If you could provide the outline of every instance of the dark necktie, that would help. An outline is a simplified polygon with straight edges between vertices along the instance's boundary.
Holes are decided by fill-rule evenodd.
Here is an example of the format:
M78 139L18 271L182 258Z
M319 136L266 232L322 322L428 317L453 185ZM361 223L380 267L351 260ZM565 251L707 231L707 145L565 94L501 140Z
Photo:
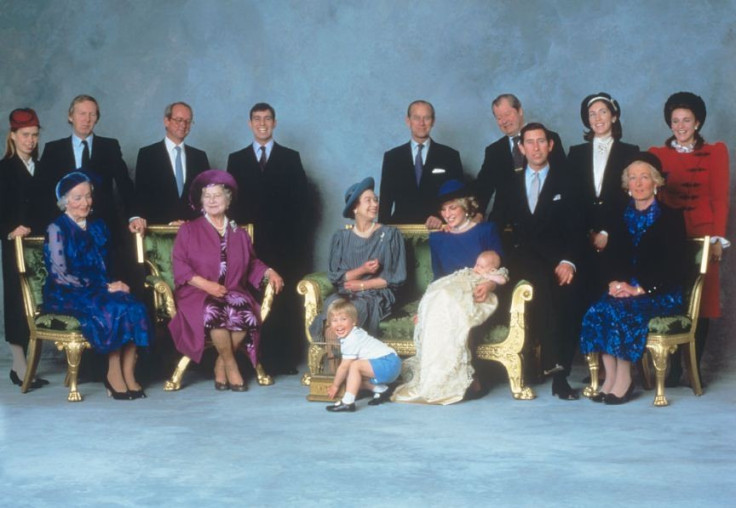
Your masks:
M266 163L267 163L266 154L266 150L264 146L260 146L259 151L260 149L260 154L259 163L262 173L265 169Z
M88 169L90 158L89 146L87 141L83 139L82 143L83 147L81 163L81 168L86 169Z
M516 170L523 167L523 156L519 148L520 136L514 136L513 139L512 157L513 159L514 169Z
M183 191L184 183L184 173L182 161L181 146L175 146L176 153L175 164L175 175L177 186L179 196L181 196Z
M423 144L419 144L417 148L417 154L415 160L415 175L417 186L419 186L421 180L423 169L422 154Z

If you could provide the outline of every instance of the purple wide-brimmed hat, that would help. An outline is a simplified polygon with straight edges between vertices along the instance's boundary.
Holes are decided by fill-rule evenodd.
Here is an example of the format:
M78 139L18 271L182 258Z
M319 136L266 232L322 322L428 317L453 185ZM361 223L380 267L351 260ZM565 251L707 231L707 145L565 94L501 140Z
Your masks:
M73 188L82 183L92 183L90 176L83 172L79 171L73 171L62 177L57 184L55 190L55 194L58 201L69 192Z
M235 201L238 191L238 187L236 182L232 175L226 171L215 169L210 169L199 174L192 183L190 188L189 197L190 206L195 210L201 210L201 201L202 189L212 185L222 185L230 189L232 196L232 200Z

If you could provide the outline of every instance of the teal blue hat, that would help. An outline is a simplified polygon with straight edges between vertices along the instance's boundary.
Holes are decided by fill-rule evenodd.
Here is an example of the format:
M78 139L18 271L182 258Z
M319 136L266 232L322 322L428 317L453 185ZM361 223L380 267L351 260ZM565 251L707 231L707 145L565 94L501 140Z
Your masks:
M350 219L354 218L353 214L353 210L355 206L355 203L366 190L373 190L375 187L375 183L373 177L368 177L363 180L350 186L345 193L345 206L343 212L343 217Z

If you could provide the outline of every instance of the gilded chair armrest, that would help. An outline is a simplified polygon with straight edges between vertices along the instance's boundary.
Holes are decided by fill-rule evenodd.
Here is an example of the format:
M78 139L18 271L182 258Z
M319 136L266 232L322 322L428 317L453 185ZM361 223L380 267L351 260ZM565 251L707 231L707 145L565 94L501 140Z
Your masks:
M153 275L146 276L145 286L153 290L154 301L154 305L157 317L173 318L176 313L176 309L173 291L166 281L161 277Z
M306 335L310 344L315 343L309 330L309 326L317 315L320 313L324 299L335 290L324 272L307 274L297 285L297 292L304 296L305 318L304 322Z
M270 284L266 283L265 286L263 300L261 306L261 320L265 321L272 308L273 302L276 295L275 291Z

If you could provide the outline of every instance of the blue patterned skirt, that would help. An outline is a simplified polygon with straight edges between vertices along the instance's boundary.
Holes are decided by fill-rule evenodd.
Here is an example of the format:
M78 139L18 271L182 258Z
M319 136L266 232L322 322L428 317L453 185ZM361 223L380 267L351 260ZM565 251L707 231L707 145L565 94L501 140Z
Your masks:
M583 319L580 343L580 351L584 354L595 352L604 353L627 361L636 362L641 358L645 347L649 320L655 317L674 315L682 312L683 300L681 290L672 292L623 298L615 298L606 294L589 308Z

